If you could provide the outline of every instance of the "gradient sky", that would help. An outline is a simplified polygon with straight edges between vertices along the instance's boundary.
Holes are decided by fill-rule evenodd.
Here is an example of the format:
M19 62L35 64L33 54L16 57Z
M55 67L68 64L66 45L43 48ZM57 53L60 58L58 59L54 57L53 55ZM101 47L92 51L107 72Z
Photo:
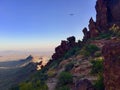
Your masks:
M96 0L0 0L0 42L1 42L0 46L0 50L42 50L40 51L49 50L53 50L56 46L60 44L61 40L63 40L70 36L76 36L77 39L82 39L83 36L82 31L83 28L88 26L88 24L90 17L93 17L95 20L95 6ZM72 14L74 15L69 15Z

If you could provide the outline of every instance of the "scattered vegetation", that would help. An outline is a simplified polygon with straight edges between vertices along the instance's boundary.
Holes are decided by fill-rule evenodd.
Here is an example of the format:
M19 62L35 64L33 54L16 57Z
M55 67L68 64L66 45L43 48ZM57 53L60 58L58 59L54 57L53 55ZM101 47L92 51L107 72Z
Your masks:
M93 56L96 51L99 51L99 49L96 45L90 44L89 44L84 47L82 49L80 53L81 54L85 56L85 57L92 56Z
M67 64L65 67L65 71L69 71L74 67L74 63L70 62L72 63Z
M73 82L73 78L71 73L67 72L61 72L58 79L58 83L60 86L69 84Z
M96 38L91 38L91 40L97 40L106 39L107 40L111 38L112 36L113 35L109 32L105 33L100 33L99 36L95 37Z
M42 82L39 80L35 81L37 82L25 82L21 83L17 86L10 89L11 90L48 90L48 86L43 82Z
M55 76L56 74L56 73L55 69L49 69L47 73L48 77L50 78Z
M103 83L104 79L102 74L99 74L98 76L98 80L94 83L94 87L98 90L105 90L104 81Z
M95 80L94 87L98 90L104 90L104 86L103 77L103 67L104 69L103 64L103 59L99 59L91 61L92 65L92 68L91 73L97 75L98 76L98 80L96 82Z
M98 59L97 60L93 60L91 61L92 65L92 68L91 73L94 74L99 74L103 73L103 66L104 68L103 63L103 59Z
M66 54L62 57L66 59L76 54L76 52L80 50L80 47L76 46L77 47L74 47L66 53Z
M120 35L120 27L115 24L113 24L113 26L109 29L112 35L115 36L119 37Z
M101 55L101 51L96 51L98 52L95 52L94 56L96 57L100 57Z
M68 85L72 83L73 83L73 78L71 73L67 72L61 72L58 78L58 82L56 86L56 90L70 90L70 87Z
M57 89L58 90L69 90L71 89L67 86L63 86Z

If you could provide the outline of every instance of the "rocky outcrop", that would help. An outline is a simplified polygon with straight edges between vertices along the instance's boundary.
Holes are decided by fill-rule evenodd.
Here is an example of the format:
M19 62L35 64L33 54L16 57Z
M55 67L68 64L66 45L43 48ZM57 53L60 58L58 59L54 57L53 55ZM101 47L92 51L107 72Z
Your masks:
M99 31L98 31L96 26L96 22L93 22L95 21L91 18L89 22L90 37L92 37L90 38L97 37L99 35Z
M104 46L102 52L103 52L104 60L105 58L104 63L104 78L105 90L120 90L120 70L119 72L120 68L120 41L112 41L110 42L109 42Z
M74 90L95 90L92 84L89 80L85 79L83 80L81 80L77 82Z
M95 8L96 8L96 14L97 12L96 19L96 23L97 27L102 28L103 31L103 28L105 28L108 22L108 12L107 5L106 1L108 0L97 0Z
M75 42L75 37L73 36L68 38L67 37L67 41L61 41L61 45L59 45L59 46L55 48L55 52L52 56L53 61L54 60L58 59L63 56L66 52L77 45L76 40Z
M111 23L113 25L114 24L118 24L116 25L120 26L120 9L119 11L120 5L120 0L97 0L96 7L95 6L96 10L96 14L97 13L96 17L96 21L97 27L98 27L104 30L108 28L107 27L111 26Z
M84 36L83 38L83 42L87 41L90 37L90 32L86 29L88 28L84 28L82 32L83 32Z
M89 32L85 27L83 30L84 35L83 40L83 41L87 41L89 38L93 38L96 37L101 33L108 32L109 28L115 24L120 27L120 9L119 11L120 5L120 0L97 0L95 8L96 10L96 14L97 12L96 17L96 22L91 18L89 22L89 27L88 25L89 29Z

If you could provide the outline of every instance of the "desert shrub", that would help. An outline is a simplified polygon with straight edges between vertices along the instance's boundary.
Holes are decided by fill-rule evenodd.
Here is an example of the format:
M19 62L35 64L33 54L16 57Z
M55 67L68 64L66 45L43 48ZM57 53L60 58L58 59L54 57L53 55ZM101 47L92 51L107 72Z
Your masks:
M71 89L67 86L62 86L57 89L55 90L69 90Z
M101 33L97 38L96 36L95 40L106 39L110 39L112 35L110 32L108 33Z
M74 67L74 63L70 63L65 66L65 71L69 71Z
M75 54L77 54L75 53L81 49L78 47L74 47L67 52L66 53L66 54L62 57L66 59L74 55Z
M67 72L61 72L58 79L58 85L60 86L68 84L73 82L73 78L71 73Z
M54 77L56 75L56 71L54 69L50 69L50 71L49 69L47 73L48 77Z
M27 83L21 83L19 87L19 90L32 90L33 88L33 86L31 82Z
M110 32L115 36L120 36L120 27L115 24L114 23L110 29L109 27Z
M85 56L86 57L91 56L89 55L94 55L95 52L101 50L95 45L89 44L84 47L82 49L80 53L81 54Z
M86 57L90 56L90 52L87 51L85 47L80 51L80 54L85 56Z
M101 55L101 51L99 51L95 53L94 56L96 57L100 57Z
M48 75L46 73L38 72L36 74L32 76L33 81L34 80L38 80L45 81L48 79Z
M97 59L99 60L92 60L91 62L92 64L92 68L91 73L94 74L99 74L103 72L103 66L104 68L103 64L103 60L101 59Z
M20 84L19 86L19 90L48 90L48 88L46 84L38 80L39 81L32 83L34 82L25 82Z
M94 88L95 86L96 90L105 90L104 81L103 83L104 79L102 74L101 73L98 77L98 79L94 84Z
M87 51L92 54L93 53L94 53L100 49L95 45L89 44L91 45L87 45L86 48Z

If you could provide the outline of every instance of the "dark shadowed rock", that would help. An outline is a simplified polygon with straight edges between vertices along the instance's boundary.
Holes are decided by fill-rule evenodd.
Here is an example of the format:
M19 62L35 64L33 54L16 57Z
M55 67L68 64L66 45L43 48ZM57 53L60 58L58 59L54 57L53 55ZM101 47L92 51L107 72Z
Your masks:
M92 84L88 79L83 79L85 80L81 80L77 82L74 90L95 90Z
M108 22L108 11L107 7L106 0L97 0L95 8L96 8L96 14L97 12L96 19L96 23L97 27L99 27L103 29L105 26L106 28L106 26Z
M120 90L120 70L119 72L120 68L120 41L110 41L112 42L108 42L103 48L102 52L105 60L104 61L104 78L105 90Z
M82 30L84 35L83 40L83 41L87 41L90 37L90 32L86 29L88 28L85 28Z
M109 28L115 24L120 27L120 9L119 11L120 7L120 0L97 0L95 8L96 10L96 22L91 18L89 22L89 32L85 27L83 30L84 35L83 40L83 41L87 41L89 37L90 38L96 37L101 33L109 32L109 30L108 32Z
M96 10L97 14L96 17L96 21L97 27L99 27L103 29L104 29L108 26L112 24L116 24L120 26L120 9L119 11L120 5L120 0L97 0L96 6Z
M92 18L91 18L89 22L89 26L90 36L91 38L96 37L99 35L99 32L96 27L96 24Z
M68 37L67 40L68 41L62 40L60 45L59 46L55 48L55 52L52 56L52 58L53 60L61 58L66 52L77 45L76 41L74 36L70 36L72 37Z

